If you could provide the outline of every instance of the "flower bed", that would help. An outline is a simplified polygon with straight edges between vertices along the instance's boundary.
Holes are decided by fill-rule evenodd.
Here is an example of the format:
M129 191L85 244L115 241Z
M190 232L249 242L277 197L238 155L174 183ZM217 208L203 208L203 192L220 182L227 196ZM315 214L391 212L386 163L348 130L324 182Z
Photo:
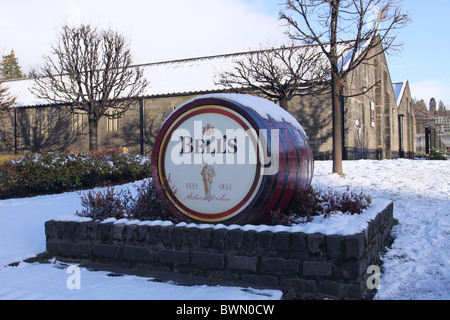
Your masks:
M388 237L393 223L393 204L387 200L374 199L371 207L360 215L338 214L328 218L316 217L309 223L292 226L234 226L175 223L164 221L142 221L112 218L101 221L81 217L48 221L45 225L47 251L51 254L57 256L87 259L112 263L127 264L131 267L199 275L212 278L227 280L234 284L280 289L285 292L285 297L295 298L363 299L368 289L367 282L372 273L367 273L368 267L379 263L379 253Z

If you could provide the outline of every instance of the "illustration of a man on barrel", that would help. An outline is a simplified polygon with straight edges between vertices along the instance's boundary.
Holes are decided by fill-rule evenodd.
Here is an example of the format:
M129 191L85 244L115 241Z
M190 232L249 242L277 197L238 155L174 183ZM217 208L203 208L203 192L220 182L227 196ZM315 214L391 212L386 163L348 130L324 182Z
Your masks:
M215 171L213 167L209 164L209 161L207 161L201 172L201 174L203 177L204 186L205 192L205 196L208 201L211 201L211 189L213 181L213 179L215 176Z

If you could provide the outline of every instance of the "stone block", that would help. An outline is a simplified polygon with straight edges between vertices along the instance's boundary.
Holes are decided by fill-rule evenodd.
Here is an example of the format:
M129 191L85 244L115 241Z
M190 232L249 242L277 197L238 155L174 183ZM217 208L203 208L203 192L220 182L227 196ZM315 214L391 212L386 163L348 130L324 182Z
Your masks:
M175 226L161 226L161 230L159 232L159 236L161 240L161 241L164 245L168 246L172 244L172 234L174 227Z
M92 221L88 223L87 228L87 238L90 240L97 240L98 238L97 233L99 222L95 221Z
M316 233L317 234L311 234L307 236L307 246L310 253L315 254L321 254L322 252L322 244L324 241L324 236L325 235Z
M56 238L55 237L54 228L54 221L52 220L50 221L46 221L44 225L45 229L45 233L46 237L47 240Z
M163 249L158 252L158 258L161 263L166 263L178 265L185 265L189 264L189 255L188 251L180 251L168 249Z
M182 226L175 226L172 233L172 242L173 246L177 248L181 248L185 240L185 230L186 228Z
M100 223L98 227L99 236L101 241L104 242L108 242L112 240L113 236L113 223Z
M267 275L253 274L244 274L241 276L241 280L245 282L253 285L264 286L274 287L278 285L278 280L276 276Z
M275 251L285 251L289 250L289 241L290 233L286 232L277 232L273 234L272 245L272 249Z
M209 278L227 281L237 281L239 280L239 276L236 273L218 270L216 270L209 272L209 271L205 273L205 276Z
M213 247L217 249L223 249L225 248L227 232L227 229L222 228L220 229L213 229L211 233L211 242Z
M346 236L345 239L345 256L348 258L360 259L362 256L365 250L365 237L364 233L358 233L358 234Z
M328 296L331 296L338 299L341 298L341 287L340 283L329 280L323 280L325 281L320 281L317 285L317 291L320 295L321 294Z
M269 231L265 231L261 232L258 232L256 235L256 249L261 249L265 251L267 251L271 250L272 244L272 242L273 232Z
M53 253L51 254L56 254L56 255L60 254L60 242L56 240L57 241L47 239L46 244L46 251Z
M250 231L245 231L243 235L242 250L246 251L250 251L254 250L255 246L255 243L256 231L252 230L248 230Z
M333 258L335 259L340 257L343 253L343 236L337 235L327 235L325 240L326 244L326 249L327 255L329 258Z
M88 227L90 222L80 222L78 225L78 239L81 240L88 240Z
M303 262L303 274L307 276L331 276L332 274L332 267L330 263L326 262L316 262L307 261Z
M106 258L111 259L117 259L119 256L119 248L117 245L103 244L97 244L92 246L92 253L94 257Z
M294 274L299 272L300 261L298 260L286 260L281 258L277 258L273 257L275 258L267 258L262 260L261 264L261 268L262 272L266 273L267 272L271 273L288 274Z
M62 221L56 221L56 226L57 238L60 239L65 239L66 233L66 229L65 231L66 226L66 222Z
M138 225L137 230L137 239L139 243L144 244L145 244L147 237L147 235L149 227L146 225Z
M229 255L227 256L228 268L233 270L248 271L256 272L257 270L257 263L258 259L257 257L237 256L233 255Z
M210 247L211 239L212 228L207 228L203 229L200 229L199 234L199 243L200 247L207 248L209 248Z
M197 245L198 241L199 228L186 228L185 231L185 242L187 246L192 247L196 245Z
M155 244L161 243L160 236L159 237L161 227L160 225L157 225L153 226L149 226L147 236L147 243L153 245L157 245Z
M71 257L89 257L90 255L90 248L88 244L75 244L66 242L62 242L59 246L59 252L62 256Z
M228 234L227 238L228 242L228 248L231 250L239 250L242 248L244 237L244 231L240 229L231 229L233 230L229 230L227 234Z
M151 249L145 247L125 246L123 249L123 253L122 255L123 259L131 261L153 262L153 253Z
M312 280L298 279L285 279L287 278L281 280L281 285L288 288L293 288L296 296L301 297L303 297L311 295L315 293L316 291L316 281Z
M224 256L220 254L201 252L194 252L192 260L193 265L199 266L205 268L212 268L223 269L225 265L225 261Z
M364 291L364 287L360 283L354 282L355 283L342 284L341 287L341 292L342 298L347 299L362 299L363 297Z
M73 221L68 221L66 224L66 235L65 235L67 239L79 239L78 224L77 222Z
M124 240L124 232L126 225L125 223L118 223L113 225L113 232L112 230L113 235L113 239L116 240Z
M291 235L292 241L292 250L294 251L298 251L303 252L307 250L307 245L306 236L308 236L304 233L294 233Z

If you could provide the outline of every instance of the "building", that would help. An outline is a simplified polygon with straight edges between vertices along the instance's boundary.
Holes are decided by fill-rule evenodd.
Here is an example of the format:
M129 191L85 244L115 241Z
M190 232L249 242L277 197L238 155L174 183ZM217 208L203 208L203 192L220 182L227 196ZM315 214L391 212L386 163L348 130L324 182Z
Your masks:
M358 92L365 91L365 94L345 99L344 123L344 159L388 159L401 157L412 158L415 153L415 118L408 81L398 84L392 83L385 55L381 54L361 65L348 76L345 83L345 92ZM225 92L224 88L218 84L217 78L221 72L233 67L235 61L253 53L240 53L153 63L143 65L146 77L150 84L146 92L133 107L119 119L104 117L99 121L99 149L125 147L131 152L150 155L154 140L163 121L176 107L197 96L208 93ZM5 84L17 99L16 103L0 121L0 154L8 154L47 151L88 151L89 143L87 125L87 116L82 114L71 114L64 106L49 104L45 101L39 101L28 90L33 84L31 79L8 81ZM297 118L307 133L316 159L331 159L332 152L332 135L331 98L329 93L321 96L308 96L296 97L289 102L287 110Z
M443 114L438 114L432 113L427 110L423 110L415 109L416 117L416 128L417 132L416 137L416 149L418 153L425 154L429 154L432 149L438 149L450 152L450 111L444 111Z

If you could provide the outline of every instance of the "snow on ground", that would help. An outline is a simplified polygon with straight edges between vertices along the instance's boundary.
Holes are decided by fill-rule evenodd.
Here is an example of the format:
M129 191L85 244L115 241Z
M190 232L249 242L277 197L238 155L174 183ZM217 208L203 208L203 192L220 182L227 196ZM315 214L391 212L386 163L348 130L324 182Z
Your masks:
M398 220L398 225L394 226L393 233L395 240L391 247L383 257L383 266L381 281L381 287L374 299L419 299L423 300L436 299L450 299L450 161L399 160L383 161L354 161L344 162L343 171L347 175L343 178L338 175L330 175L332 162L318 163L313 183L315 187L325 188L327 187L345 189L349 186L353 189L360 190L374 197L388 198L394 202L394 218Z
M388 199L394 201L394 217L399 221L393 230L395 241L383 256L381 286L374 299L450 299L450 247L448 243L450 232L450 161L395 160L373 161L344 161L344 177L330 173L333 164L329 161L315 162L314 188L362 191L376 199ZM68 290L67 282L71 276L66 265L58 261L47 264L27 264L23 260L37 255L45 250L44 222L64 216L73 216L74 212L81 209L80 196L75 192L62 194L0 201L0 299L123 299L172 300L183 299L198 300L281 299L281 292L276 290L256 290L245 288L211 287L205 286L185 287L170 283L154 282L147 278L134 276L110 277L107 272L94 272L80 267L81 290ZM332 219L342 228L341 222L350 218L343 216ZM316 227L320 229L331 222L319 220ZM17 267L7 266L16 261L22 261Z

